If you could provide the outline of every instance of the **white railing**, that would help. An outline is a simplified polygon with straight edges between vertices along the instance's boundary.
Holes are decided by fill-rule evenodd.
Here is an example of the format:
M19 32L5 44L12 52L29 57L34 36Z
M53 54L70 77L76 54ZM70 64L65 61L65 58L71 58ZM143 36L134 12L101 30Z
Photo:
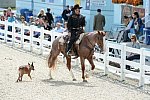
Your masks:
M98 57L96 57L97 59L100 55L101 57L102 58L104 62L97 62L99 63L95 62L95 63L98 67L97 68L104 70L104 74L106 75L109 73L107 72L112 72L119 75L121 79L121 81L124 81L126 76L127 77L133 78L133 77L139 80L139 86L144 86L144 85L146 82L147 79L149 82L148 84L150 84L150 75L145 75L145 71L150 71L150 62L147 63L149 64L146 64L145 59L146 57L150 57L150 49L143 48L139 49L134 48L126 46L126 44L124 43L120 44L108 41L106 43L106 51L104 55L100 54L98 54L94 55ZM136 61L132 61L126 60L126 56L128 52L133 53L141 54L140 55L140 60L135 62ZM116 49L121 52L119 56L112 56L110 50L110 48ZM128 70L126 69L126 65L130 65L130 66L140 70L140 72L134 72L130 70ZM121 68L119 68L109 65L109 61L112 61L120 64ZM120 73L116 73L116 71L118 72Z
M38 48L40 50L40 54L44 53L43 52L43 50L47 50L50 51L50 48L43 47L46 45L51 47L52 43L55 39L57 37L62 35L62 33L52 32L53 31L44 30L44 28L38 28L35 26L26 26L22 24L12 23L5 21L0 21L0 25L3 26L1 25L5 26L3 30L1 27L0 32L0 41L3 42L4 42L10 45L15 46L15 44L20 44L21 46L21 48L27 49L27 47L29 51L33 51L34 48ZM49 41L45 38L43 38L47 35L50 35L51 37L51 41ZM41 35L38 38L34 37L34 34L35 32L39 34ZM11 26L12 31L8 31L9 29L7 28ZM36 44L38 41L39 45ZM17 31L18 30L20 31Z
M95 53L96 59L103 59L103 62L94 61L96 65L96 69L97 68L104 70L104 75L108 74L108 72L114 72L114 73L119 75L121 79L121 81L125 80L125 77L130 77L129 74L132 75L136 76L135 79L136 77L139 81L139 86L144 86L145 82L146 79L150 80L150 76L146 75L145 76L145 71L150 71L150 65L146 64L145 59L146 57L150 57L150 50L145 48L137 49L126 46L126 44L120 44L112 42L107 41L105 44L106 50L105 54ZM34 26L25 26L21 24L11 23L0 21L0 25L4 25L5 27L5 29L0 29L0 41L8 44L13 46L14 47L17 45L15 44L20 44L20 48L27 49L27 47L29 51L34 52L34 48L37 48L42 56L47 50L49 54L50 48L47 48L47 46L51 46L53 41L55 40L55 38L62 35L61 33L52 32L47 30L44 30L44 28L38 28ZM130 52L140 54L140 61L138 62L130 61L126 60L127 51L128 52ZM120 50L120 54L121 55L112 57L111 54L112 53L108 50L111 48ZM125 68L126 64L127 64L135 68L139 68L140 70L140 72L136 72L130 71ZM120 64L121 68L119 68L109 65L109 61L111 61L116 62ZM40 33L40 38L36 38L33 36L35 31ZM45 37L46 33L47 34L51 36L51 41L48 41ZM12 26L12 32L8 31L8 26ZM20 32L16 32L16 29L20 30L18 31ZM35 44L39 41L39 45ZM26 33L29 33L29 35L24 34ZM120 72L121 73L116 73L116 71ZM7 35L12 35L8 37ZM25 39L29 41L24 41Z

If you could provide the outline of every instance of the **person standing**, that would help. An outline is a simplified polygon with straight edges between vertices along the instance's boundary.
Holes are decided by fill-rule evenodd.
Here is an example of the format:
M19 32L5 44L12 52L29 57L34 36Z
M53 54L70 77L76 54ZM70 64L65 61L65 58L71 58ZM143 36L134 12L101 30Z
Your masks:
M52 29L52 24L54 21L52 14L50 12L51 9L49 8L47 8L47 13L46 14L47 20L49 24L49 25L51 28L49 29Z
M69 5L65 6L67 7L62 13L62 17L64 20L64 22L68 21L68 17L70 16L70 12L71 12L69 8Z
M77 4L73 6L75 7L73 8L75 13L74 13L69 17L67 26L68 30L71 34L70 40L67 47L67 54L68 56L74 43L79 37L81 33L84 33L85 21L85 17L84 16L80 14L80 9L83 7L81 7ZM78 55L77 51L78 51L77 49L75 53L77 58ZM79 47L77 43L76 47Z
M97 30L101 31L105 29L103 28L105 25L105 16L101 14L101 9L97 9L97 12L98 14L94 16L93 30Z

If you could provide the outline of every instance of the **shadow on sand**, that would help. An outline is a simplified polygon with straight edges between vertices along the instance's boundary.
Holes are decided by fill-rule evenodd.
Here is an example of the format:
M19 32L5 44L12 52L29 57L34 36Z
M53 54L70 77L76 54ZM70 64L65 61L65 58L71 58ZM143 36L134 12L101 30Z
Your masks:
M93 86L87 82L79 82L75 81L74 83L73 81L71 82L59 81L53 80L55 79L52 80L48 79L45 79L41 81L47 84L50 84L50 86L58 86L56 87L60 86L69 85L77 86L90 87L96 87L98 86Z

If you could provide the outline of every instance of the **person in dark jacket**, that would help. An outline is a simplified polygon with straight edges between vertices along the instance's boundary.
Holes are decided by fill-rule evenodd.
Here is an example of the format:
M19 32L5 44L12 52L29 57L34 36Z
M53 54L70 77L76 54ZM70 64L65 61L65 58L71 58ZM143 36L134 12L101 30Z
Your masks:
M69 17L67 26L68 30L71 34L70 40L67 47L67 56L71 50L72 47L74 43L79 37L81 33L84 33L85 19L85 17L84 16L80 14L80 9L83 7L81 7L77 4L75 5L74 6L74 11L76 12ZM77 53L76 51L76 56L78 56ZM77 45L76 47L78 47Z
M68 20L68 18L70 15L71 10L69 9L69 5L65 6L67 7L62 13L62 17L66 23Z
M49 8L47 8L47 13L46 14L47 20L49 24L49 25L51 28L49 29L52 29L52 24L54 21L52 14L50 12L51 9Z
M105 23L105 16L101 14L101 9L97 9L97 12L98 14L94 16L93 30L97 30L100 31L104 30L103 27L104 29Z

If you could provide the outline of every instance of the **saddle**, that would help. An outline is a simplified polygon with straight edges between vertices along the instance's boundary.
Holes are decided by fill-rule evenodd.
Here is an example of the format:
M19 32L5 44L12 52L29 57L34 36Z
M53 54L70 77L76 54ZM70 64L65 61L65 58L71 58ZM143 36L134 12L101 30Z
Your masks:
M64 35L66 36L63 36L63 39L65 44L68 43L70 37L68 35Z

